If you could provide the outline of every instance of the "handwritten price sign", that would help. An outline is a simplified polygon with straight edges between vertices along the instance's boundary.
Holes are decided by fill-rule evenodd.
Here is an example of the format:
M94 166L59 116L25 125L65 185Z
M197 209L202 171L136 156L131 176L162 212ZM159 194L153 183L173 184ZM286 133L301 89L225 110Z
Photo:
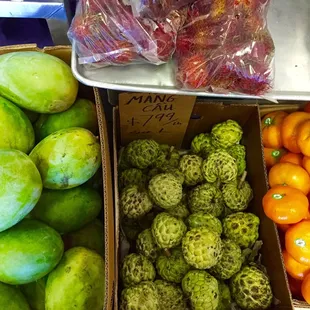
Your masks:
M148 139L152 138L158 142L173 145L180 147L182 143L193 108L196 100L195 96L164 95L144 93L123 93L119 95L119 108L120 116L121 138L122 145L126 145L131 141L137 139Z

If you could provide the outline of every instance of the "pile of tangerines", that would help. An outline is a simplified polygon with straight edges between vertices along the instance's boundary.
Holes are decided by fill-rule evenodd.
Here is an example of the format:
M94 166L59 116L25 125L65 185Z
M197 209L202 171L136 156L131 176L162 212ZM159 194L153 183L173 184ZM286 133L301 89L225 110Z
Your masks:
M270 188L263 199L263 206L265 214L277 224L280 234L280 240L282 236L283 258L289 281L292 296L298 299L303 299L310 304L310 214L309 210L310 188L310 104L307 104L304 111L293 112L289 114L283 111L278 111L272 112L264 116L262 120L262 133L263 139L265 160L268 171L268 179Z

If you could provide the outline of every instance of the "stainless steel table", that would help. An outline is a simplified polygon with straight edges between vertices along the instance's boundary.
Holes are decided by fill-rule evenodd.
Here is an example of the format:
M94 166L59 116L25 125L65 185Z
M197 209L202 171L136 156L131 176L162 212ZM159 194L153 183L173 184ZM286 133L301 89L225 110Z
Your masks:
M275 42L276 50L276 73L275 88L268 97L275 100L310 100L310 0L272 0L268 18L269 27ZM233 98L252 98L254 97L235 95L222 95L199 92L192 92L182 91L176 88L174 77L174 68L172 63L160 66L141 65L122 67L109 67L97 70L90 70L78 64L78 60L76 54L72 52L72 69L74 74L78 80L85 84L97 87L125 91L136 91L175 94L189 94L201 96Z
M53 41L55 45L59 45L68 44L69 42L66 34L72 18L71 13L69 6L68 0L26 0L22 1L16 0L12 1L8 0L0 0L0 17L9 18L39 18L46 19Z

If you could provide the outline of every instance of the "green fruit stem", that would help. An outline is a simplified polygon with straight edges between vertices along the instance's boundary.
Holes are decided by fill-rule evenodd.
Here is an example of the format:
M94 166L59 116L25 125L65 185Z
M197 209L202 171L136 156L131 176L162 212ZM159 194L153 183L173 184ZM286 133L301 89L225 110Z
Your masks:
M240 189L242 186L245 180L247 175L247 171L244 171L238 185L238 189Z
M171 255L170 251L168 251L170 250L166 248L165 250L164 248L164 252L167 257L170 257Z

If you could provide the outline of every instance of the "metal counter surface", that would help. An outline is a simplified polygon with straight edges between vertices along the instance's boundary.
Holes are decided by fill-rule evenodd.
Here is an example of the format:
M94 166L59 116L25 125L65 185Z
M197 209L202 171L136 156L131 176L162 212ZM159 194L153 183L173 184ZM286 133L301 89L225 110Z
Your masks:
M310 0L273 0L270 7L268 17L269 28L275 41L276 51L276 77L274 90L266 97L272 100L310 100ZM176 88L174 78L174 65L170 63L161 66L143 65L137 65L122 67L108 67L100 69L88 69L78 63L77 55L73 51L72 56L72 69L74 74L78 80L87 85L109 89L126 91L149 92L173 94L186 94L213 97L238 98L256 98L250 96L233 94L225 95L201 92L195 92L183 91Z

